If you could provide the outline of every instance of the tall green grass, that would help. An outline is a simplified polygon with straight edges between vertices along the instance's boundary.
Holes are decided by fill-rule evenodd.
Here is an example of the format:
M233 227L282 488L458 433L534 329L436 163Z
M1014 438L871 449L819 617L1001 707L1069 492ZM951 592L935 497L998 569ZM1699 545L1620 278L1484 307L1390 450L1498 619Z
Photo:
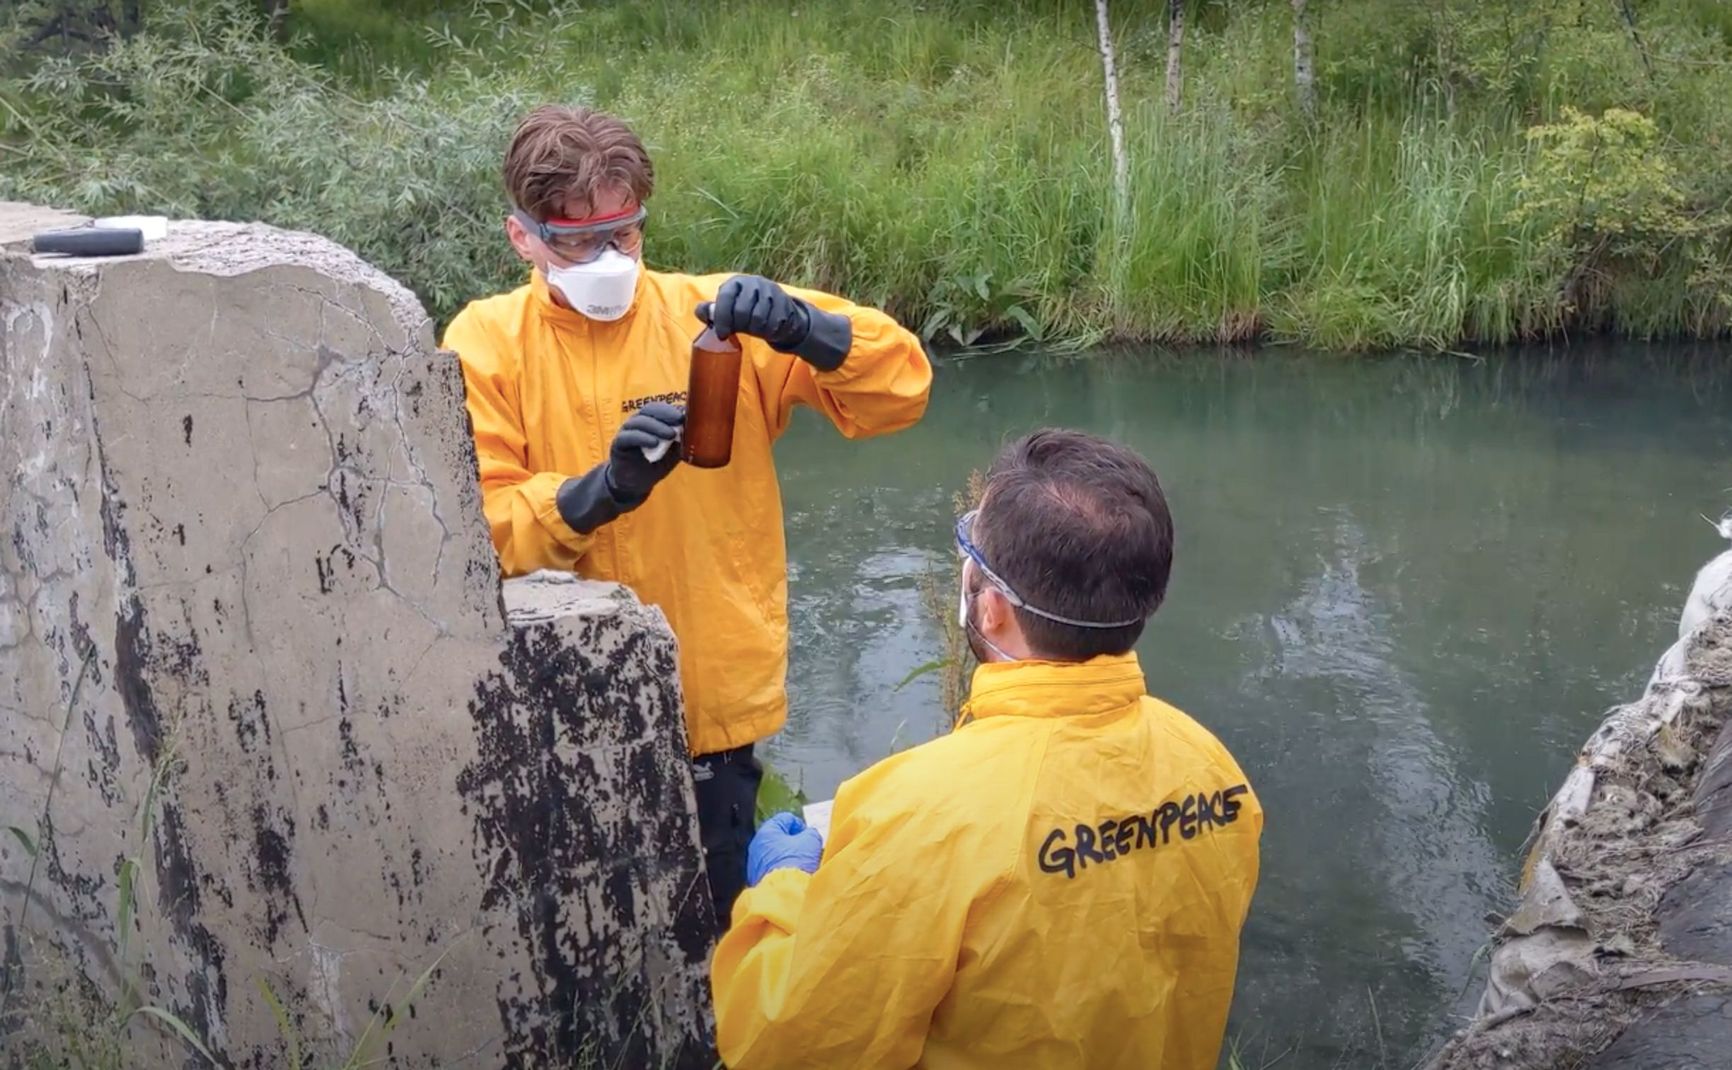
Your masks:
M1706 218L1732 197L1732 32L1713 3L1660 0L1641 8L1657 74L1650 78L1609 5L1587 5L1567 19L1535 4L1340 0L1316 11L1321 114L1308 124L1291 107L1287 8L1198 5L1186 50L1185 107L1170 116L1161 101L1165 38L1159 3L1115 3L1133 187L1126 217L1115 216L1092 9L1080 0L843 0L798 5L759 0L604 2L577 8L531 0L466 3L297 0L286 45L263 39L223 0L187 0L194 13L82 65L48 62L34 83L0 82L0 193L94 210L139 209L254 217L322 232L351 245L416 288L439 317L522 278L499 233L498 159L515 116L536 100L585 102L628 116L650 144L659 172L647 256L656 267L755 271L882 305L935 340L1285 340L1333 348L1444 347L1598 328L1650 335L1717 335L1732 317L1732 270L1723 230L1627 263L1602 258L1585 288L1578 263L1514 213L1534 150L1522 133L1568 106L1633 108L1657 120L1691 202Z
M1438 119L1372 117L1352 126L1325 130L1297 165L1294 195L1305 207L1296 210L1288 280L1270 317L1271 331L1278 336L1336 348L1355 349L1408 344L1441 349L1461 340L1498 341L1553 331L1563 325L1563 314L1550 299L1531 234L1508 220L1522 163L1521 149L1500 134Z

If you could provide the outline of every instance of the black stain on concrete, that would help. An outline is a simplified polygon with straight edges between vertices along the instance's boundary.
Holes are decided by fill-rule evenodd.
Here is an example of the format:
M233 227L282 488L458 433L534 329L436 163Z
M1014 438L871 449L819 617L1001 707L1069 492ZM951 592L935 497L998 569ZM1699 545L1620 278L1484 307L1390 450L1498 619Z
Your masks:
M679 1045L674 1065L708 1066L702 1037L652 1037L650 1027L631 1024L657 1021L656 1003L671 996L652 991L638 948L645 942L661 943L666 956L702 976L710 944L711 917L708 893L677 896L671 926L648 924L642 896L667 888L704 888L692 840L682 771L688 766L672 724L678 716L673 646L658 636L631 636L601 660L595 631L567 646L545 627L515 630L497 672L479 682L469 708L476 727L479 757L459 774L458 785L475 823L484 908L514 913L519 936L535 951L530 976L501 984L498 1005L506 1036L507 1066L524 1067L573 1058L587 1048L608 1065L657 1065ZM651 724L645 708L663 710L663 722ZM597 766L597 752L611 759L607 772Z
M42 817L36 848L48 882L65 892L71 915L80 921L95 924L107 918L105 882L101 877L91 874L78 875L66 870L60 855L54 815L46 812Z
M292 909L304 933L311 932L291 876L291 861L295 824L291 814L279 809L274 813L262 803L252 808L251 821L253 830L255 871L258 891L262 893L268 904L268 914L262 934L266 947L274 947Z
M83 721L87 741L93 754L87 765L87 783L95 787L106 805L113 807L121 803L121 787L118 780L120 753L113 716L105 718L105 728L98 725L96 711L92 708L85 711Z
M184 821L178 804L163 801L156 824L155 865L161 893L161 907L182 940L187 944L194 962L183 980L189 1003L180 1014L202 1037L213 1037L211 1007L221 1016L226 1012L228 991L223 949L212 933L199 921L202 882L186 845ZM221 1052L214 1052L222 1066L229 1066Z
M237 739L243 751L251 755L262 744L267 747L271 742L271 729L264 696L261 690L255 690L250 699L237 696L231 698L227 711L228 718L235 728Z
M212 1009L219 1017L226 1012L228 990L222 947L200 920L201 875L188 849L181 810L169 795L158 799L153 825L155 869L161 893L161 908L194 961L183 978L187 1004L175 1010L202 1036L214 1036ZM164 758L163 718L156 704L152 682L158 675L182 680L203 675L198 670L199 650L196 637L159 644L148 627L145 609L136 596L124 603L116 616L114 686L120 696L138 753L153 770ZM115 531L112 544L124 548L125 532ZM221 1066L229 1066L221 1052L215 1052Z

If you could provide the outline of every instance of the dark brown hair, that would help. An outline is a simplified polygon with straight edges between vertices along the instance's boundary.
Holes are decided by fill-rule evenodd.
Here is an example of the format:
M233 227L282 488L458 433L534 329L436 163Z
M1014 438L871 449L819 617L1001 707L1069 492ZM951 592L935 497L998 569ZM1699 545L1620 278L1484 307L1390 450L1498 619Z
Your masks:
M504 159L503 174L505 188L513 204L540 221L563 215L566 201L574 195L593 203L599 193L611 189L626 189L639 204L647 201L654 189L654 169L643 143L629 126L619 118L583 107L543 105L530 112L517 126Z
M1167 503L1155 472L1134 450L1076 430L1044 429L1021 438L1003 449L988 473L974 540L991 569L1031 605L1057 615L1087 621L1136 620L1136 624L1109 629L1068 626L1016 608L1017 620L1032 651L1039 657L1070 662L1129 651L1164 598L1172 565L1174 529Z

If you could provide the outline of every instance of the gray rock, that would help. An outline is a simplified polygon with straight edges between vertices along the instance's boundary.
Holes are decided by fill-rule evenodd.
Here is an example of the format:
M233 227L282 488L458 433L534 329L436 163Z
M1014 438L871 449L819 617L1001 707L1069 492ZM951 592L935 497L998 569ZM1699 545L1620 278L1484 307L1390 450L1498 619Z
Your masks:
M1702 994L1688 997L1666 1005L1629 1026L1614 1044L1591 1063L1595 1070L1722 1070L1732 1063L1732 996L1721 994Z
M1657 910L1661 943L1668 954L1680 960L1732 966L1732 863L1717 862L1703 865L1667 892Z

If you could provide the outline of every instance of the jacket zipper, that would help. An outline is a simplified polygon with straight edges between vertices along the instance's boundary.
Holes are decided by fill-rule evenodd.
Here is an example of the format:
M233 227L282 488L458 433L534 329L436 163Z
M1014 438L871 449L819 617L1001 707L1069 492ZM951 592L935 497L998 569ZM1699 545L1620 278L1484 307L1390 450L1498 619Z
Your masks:
M610 456L611 438L606 427L606 418L610 411L601 390L599 355L591 326L587 323L582 325L581 336L586 350L591 378L591 397L597 417L595 431L601 465L608 463ZM626 518L622 515L611 523L604 525L602 531L607 538L614 563L614 579L623 585L630 586L619 529Z

